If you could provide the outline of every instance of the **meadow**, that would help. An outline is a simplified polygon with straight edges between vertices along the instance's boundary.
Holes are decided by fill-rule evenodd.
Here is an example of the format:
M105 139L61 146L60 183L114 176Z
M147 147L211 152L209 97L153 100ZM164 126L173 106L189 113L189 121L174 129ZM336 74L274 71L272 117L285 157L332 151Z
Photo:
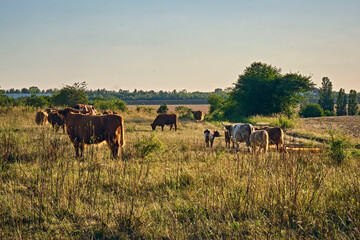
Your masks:
M231 149L226 149L223 135L215 140L213 149L204 147L203 132L206 128L223 131L220 123L181 121L177 132L169 131L169 127L152 131L150 125L156 114L132 110L121 114L125 120L125 134L126 144L119 159L112 159L107 146L87 146L84 158L77 159L72 145L68 137L60 131L55 133L50 126L37 126L34 121L36 108L0 108L0 239L296 239L360 239L360 155L358 150L359 116L350 119L330 118L310 119L306 121L297 118L293 127L286 130L289 142L295 136L317 143L319 138L328 140L319 144L325 150L319 153L312 153L306 151L279 153L272 149L267 154L250 154L244 148L238 155ZM343 140L347 142L347 157L338 161L329 155L329 129L325 125L340 120L338 124L330 125L334 134L347 133ZM351 121L353 125L346 128Z

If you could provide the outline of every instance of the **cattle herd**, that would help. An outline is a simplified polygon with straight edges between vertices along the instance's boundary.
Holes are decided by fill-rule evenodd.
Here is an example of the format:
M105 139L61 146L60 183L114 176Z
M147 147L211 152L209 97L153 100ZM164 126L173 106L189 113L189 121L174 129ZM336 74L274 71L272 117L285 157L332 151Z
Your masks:
M95 108L90 105L77 104L73 107L69 107L64 109L58 109L52 108L37 112L35 118L35 122L39 125L45 125L48 121L56 132L61 127L64 133L66 128L66 132L75 148L76 157L82 157L85 146L91 144L97 144L105 141L108 145L111 151L112 157L117 158L119 155L119 149L125 145L124 128L124 122L123 118L112 111L104 111L102 115L98 114ZM277 150L281 151L285 150L283 143L284 134L282 129L278 127L272 127L256 128L248 123L229 125L222 124L224 128L224 132L226 147L230 148L231 141L237 153L240 149L240 143L245 142L249 151L256 152L266 152L270 144L276 145ZM171 129L177 130L178 122L176 114L159 114L151 124L152 131L156 129L156 126L160 126L163 132L165 125L169 125ZM215 138L220 137L220 133L215 130L206 129L204 132L205 146L212 147ZM198 122L203 120L205 114L201 111L193 111L194 119Z

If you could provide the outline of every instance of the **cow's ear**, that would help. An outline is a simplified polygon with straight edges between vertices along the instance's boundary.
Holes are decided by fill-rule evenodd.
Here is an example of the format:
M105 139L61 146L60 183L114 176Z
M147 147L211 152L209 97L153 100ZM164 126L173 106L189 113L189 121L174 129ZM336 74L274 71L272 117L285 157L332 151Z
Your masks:
M217 131L214 132L214 137L219 137L220 135L221 134Z

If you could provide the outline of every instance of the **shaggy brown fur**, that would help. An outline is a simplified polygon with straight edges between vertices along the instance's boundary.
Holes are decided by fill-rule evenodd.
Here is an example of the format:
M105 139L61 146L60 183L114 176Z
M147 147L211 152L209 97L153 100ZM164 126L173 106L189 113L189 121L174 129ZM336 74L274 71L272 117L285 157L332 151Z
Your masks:
M196 122L200 122L204 119L205 113L199 110L197 111L192 111L194 118L196 121Z
M42 111L38 111L36 114L35 119L36 124L39 125L45 125L47 124L47 120L48 114L46 112Z
M117 114L117 113L111 110L106 110L102 113L105 115L110 114Z
M82 114L71 108L67 108L63 110L58 110L59 115L63 118L67 128L67 133L70 139L73 143L75 148L76 156L79 157L79 148L81 152L80 156L83 156L83 152L85 145L90 144L97 144L106 141L111 151L114 158L117 158L119 153L119 148L125 146L124 131L124 122L122 117L117 115L103 115L91 116Z
M277 151L280 151L285 150L284 147L284 133L282 129L278 127L264 127L262 128L256 128L256 130L265 130L268 132L269 136L269 145L276 145Z
M263 149L265 153L267 152L268 148L269 140L269 136L267 131L265 130L257 130L259 131L252 132L250 136L250 143L253 152L257 152L257 147L259 147L259 150Z
M52 126L56 133L58 131L60 127L63 129L63 133L65 133L65 124L63 119L58 115L57 111L48 109L46 109L46 110L48 114L47 120Z
M87 115L97 115L97 112L95 107L91 105L76 104L73 108L79 110L80 110L81 113Z

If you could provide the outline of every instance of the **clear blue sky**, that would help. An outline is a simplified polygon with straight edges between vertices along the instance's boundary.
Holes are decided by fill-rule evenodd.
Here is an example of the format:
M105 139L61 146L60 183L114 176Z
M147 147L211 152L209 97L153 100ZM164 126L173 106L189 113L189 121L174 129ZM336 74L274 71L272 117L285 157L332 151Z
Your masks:
M116 90L120 89L165 90L211 91L217 88L230 88L245 68L255 61L260 61L283 69L283 73L298 72L304 75L311 75L314 82L320 87L322 77L327 76L333 83L334 89L345 88L346 92L353 88L360 92L360 0L320 0L316 1L302 0L296 1L264 0L182 1L164 0L160 1L72 0L0 0L0 86L4 89L37 86L42 89L63 87L63 85L86 81L89 89L103 88Z

